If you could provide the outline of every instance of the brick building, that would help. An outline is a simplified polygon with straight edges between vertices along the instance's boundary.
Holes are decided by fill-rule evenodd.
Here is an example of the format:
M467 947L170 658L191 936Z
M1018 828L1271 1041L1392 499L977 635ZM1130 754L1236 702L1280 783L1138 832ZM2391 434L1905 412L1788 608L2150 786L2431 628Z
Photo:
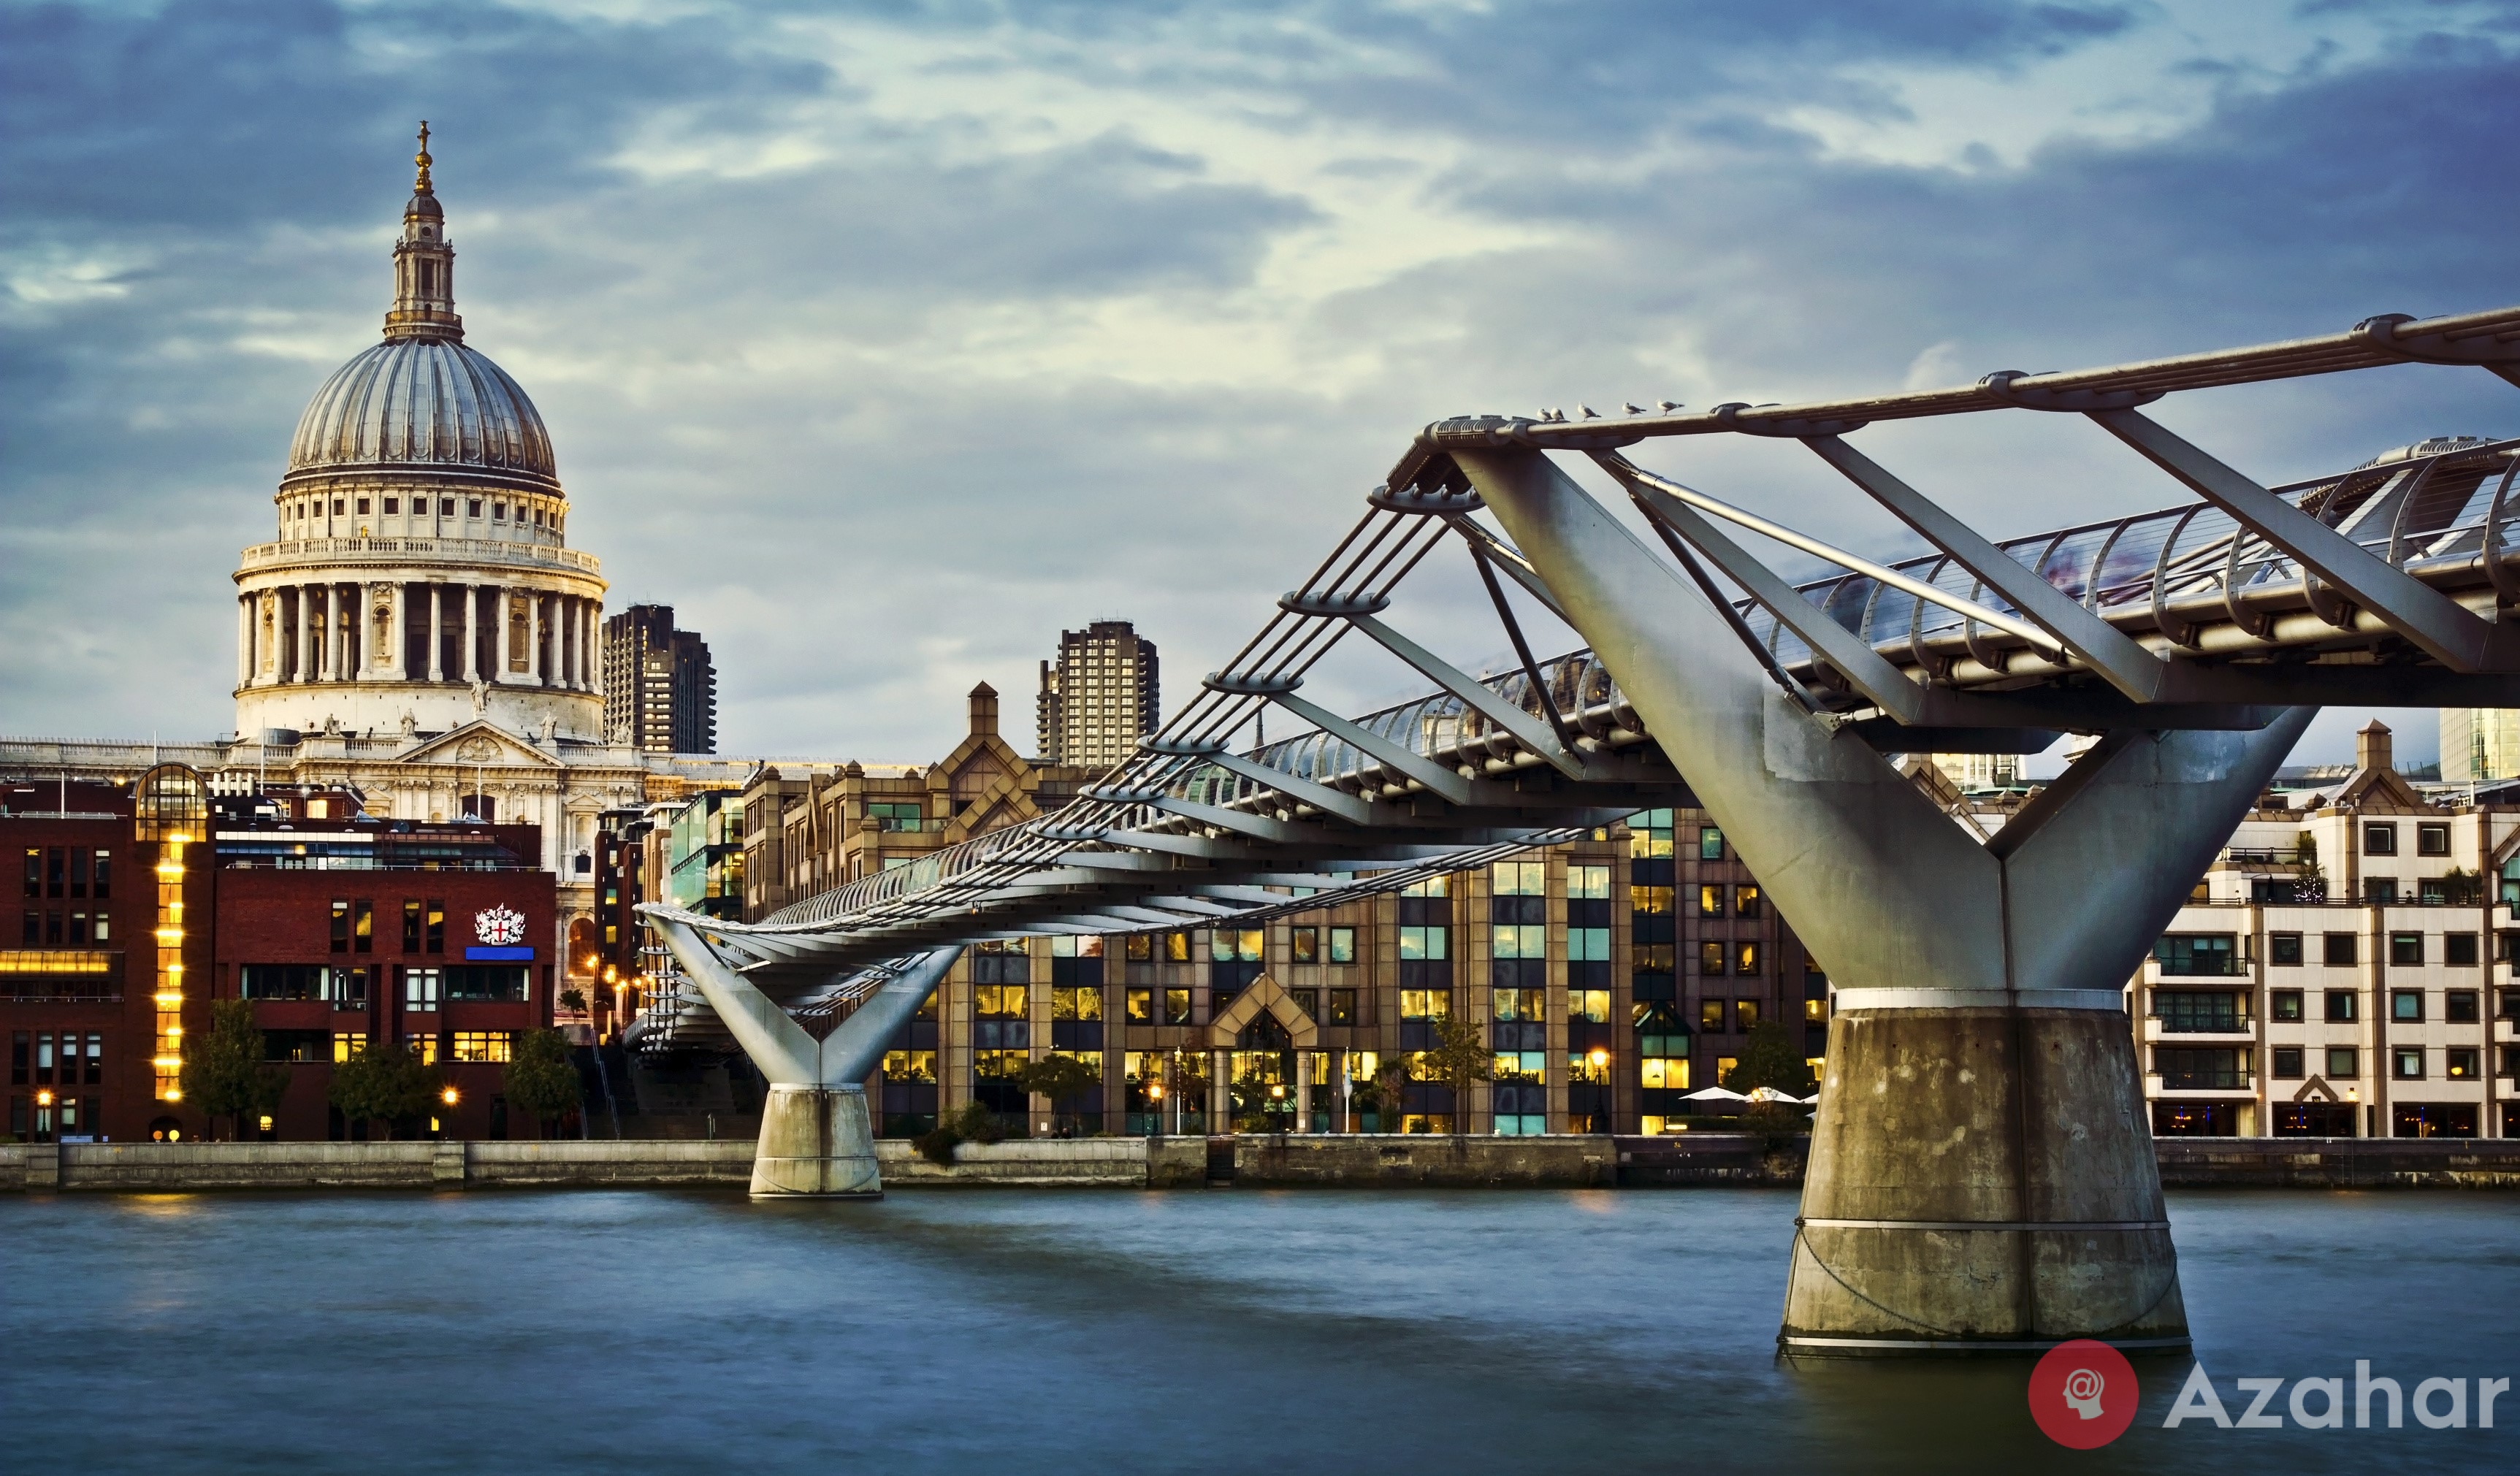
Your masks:
M397 1041L441 1069L458 1097L433 1126L457 1137L500 1137L531 1131L505 1113L499 1082L516 1032L551 1023L555 986L555 877L538 865L542 837L535 827L386 821L367 815L348 791L217 797L192 769L166 764L125 784L19 781L0 790L0 841L22 866L19 947L0 954L0 1025L11 1041L9 1134L16 1139L100 1138L114 1141L200 1137L208 1125L179 1090L184 1039L205 1028L212 1000L250 999L269 1060L291 1076L280 1107L248 1131L278 1140L321 1140L365 1133L339 1121L325 1099L334 1063L370 1039Z

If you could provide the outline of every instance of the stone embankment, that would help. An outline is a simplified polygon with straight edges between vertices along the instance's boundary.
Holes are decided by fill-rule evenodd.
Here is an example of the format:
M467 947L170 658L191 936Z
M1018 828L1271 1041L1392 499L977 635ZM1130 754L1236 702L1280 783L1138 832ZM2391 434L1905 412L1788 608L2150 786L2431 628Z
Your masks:
M1799 1185L1803 1150L1799 1141L1774 1147L1748 1135L1692 1134L1662 1138L1321 1136L1013 1141L962 1146L950 1167L930 1163L898 1140L877 1143L883 1181L891 1189L973 1185L1486 1187ZM557 1141L470 1142L0 1144L0 1190L155 1192L223 1189L585 1187L742 1187L749 1180L755 1144L742 1140ZM2520 1187L2520 1141L2217 1139L2159 1141L2155 1147L2169 1187Z

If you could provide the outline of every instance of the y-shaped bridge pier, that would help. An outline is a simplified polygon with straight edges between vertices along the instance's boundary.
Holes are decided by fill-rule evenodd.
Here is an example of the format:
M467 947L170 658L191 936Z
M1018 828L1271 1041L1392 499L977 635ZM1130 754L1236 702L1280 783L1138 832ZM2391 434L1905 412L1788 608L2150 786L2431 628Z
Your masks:
M2140 413L2171 391L2414 363L2476 366L2520 384L2520 308L2424 321L2382 316L2331 336L2087 371L1991 375L1967 387L1802 405L1457 419L1429 425L1369 502L1369 514L1222 673L1087 797L1044 819L843 886L754 924L646 908L690 979L640 1026L652 1040L740 1044L775 1082L755 1193L867 1193L878 1187L862 1093L883 1044L971 939L1198 926L1314 909L1565 838L1640 809L1688 802L1707 809L1833 979L1836 1003L1780 1340L1791 1352L1848 1354L2034 1350L2076 1336L2154 1348L2186 1341L2177 1264L2141 1105L2124 989L2146 951L2322 702L2520 706L2520 554L2512 546L2520 440L2437 439L2294 486L2264 486ZM2181 508L1992 543L1847 441L1868 423L2007 410L2079 415L2198 498ZM1934 547L1923 557L1881 565L1634 464L1627 447L1705 433L1798 441ZM1916 750L2039 751L2072 731L2097 739L1990 842L1963 832L1883 757ZM1505 675L1472 678L1385 622L1395 587L1448 537L1463 544L1518 659ZM1436 686L1429 698L1350 720L1297 695L1307 670L1348 633L1362 634ZM1591 643L1553 661L1534 659L1508 582ZM1742 533L1837 565L1845 573L1796 587L1748 551ZM1315 731L1246 752L1229 742L1267 704ZM1575 482L1552 454L1587 456L1633 504L1625 518Z

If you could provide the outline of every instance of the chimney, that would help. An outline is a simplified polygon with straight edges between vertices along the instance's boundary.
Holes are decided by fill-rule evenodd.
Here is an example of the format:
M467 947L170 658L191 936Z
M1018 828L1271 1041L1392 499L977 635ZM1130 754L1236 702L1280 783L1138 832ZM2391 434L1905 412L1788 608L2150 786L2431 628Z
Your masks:
M969 732L975 736L985 735L994 736L998 731L999 706L998 695L994 689L984 682L972 688L969 696Z
M2375 718L2358 732L2357 758L2357 771L2394 770L2392 731Z

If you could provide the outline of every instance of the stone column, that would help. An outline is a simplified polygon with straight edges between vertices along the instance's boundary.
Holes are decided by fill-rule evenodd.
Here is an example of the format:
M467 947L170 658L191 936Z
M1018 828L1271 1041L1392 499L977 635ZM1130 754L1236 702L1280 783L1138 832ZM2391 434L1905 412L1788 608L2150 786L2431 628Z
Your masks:
M443 586L432 582L428 587L428 639L425 669L427 679L432 683L443 682L442 642L443 630L442 598Z
M386 674L398 679L408 680L411 674L408 670L408 627L410 619L409 584L397 581L388 586L390 613L385 669Z
M1209 1075L1210 1095L1207 1113L1207 1132L1212 1135L1232 1131L1230 1053L1224 1051L1211 1051Z
M310 586L301 585L292 587L297 615L294 659L287 676L292 680L300 684L312 682L313 639L313 596Z
M237 685L241 690L251 682L253 670L254 624L253 619L254 599L251 595L241 594L238 599L238 674Z
M527 676L535 685L549 685L544 647L544 595L537 590L527 593Z
M456 586L461 590L464 607L463 618L462 672L464 681L469 684L479 679L478 664L478 643L476 630L478 596L477 588L470 585Z
M1295 1052L1296 1057L1295 1105L1296 1112L1295 1133L1302 1134L1311 1132L1311 1103L1314 1052L1300 1050Z

